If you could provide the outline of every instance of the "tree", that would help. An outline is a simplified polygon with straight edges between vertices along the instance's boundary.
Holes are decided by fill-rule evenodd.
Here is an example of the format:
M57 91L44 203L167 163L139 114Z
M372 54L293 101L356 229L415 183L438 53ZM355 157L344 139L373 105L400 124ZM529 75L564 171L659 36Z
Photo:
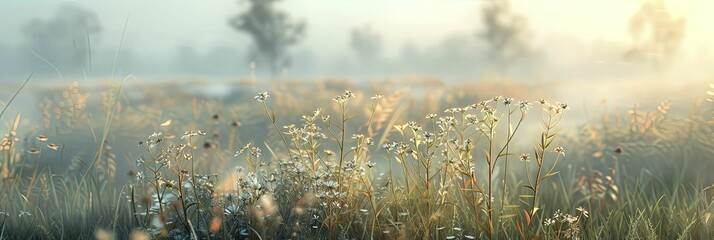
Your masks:
M624 59L639 62L646 62L650 64L655 68L659 68L667 65L675 54L678 47L684 38L685 34L686 19L682 18L674 18L665 4L663 0L653 0L644 2L638 11L631 18L629 24L629 32L632 39L632 47L624 53Z
M281 0L247 0L250 4L250 8L245 12L229 20L229 25L239 31L244 32L250 35L257 50L259 55L267 60L269 64L271 75L275 76L283 65L290 62L286 52L288 47L295 44L304 37L306 25L304 21L292 21L287 14L274 8L274 4Z
M96 14L75 4L62 4L52 18L45 20L36 18L31 20L22 27L22 32L27 40L28 47L33 51L50 62L64 72L69 72L81 70L84 67L88 66L87 62L90 55L90 36L100 33L102 28ZM36 59L35 64L39 64L41 60Z
M508 1L504 0L495 0L485 5L481 10L482 15L483 31L477 33L477 37L486 42L489 46L488 53L496 65L500 68L505 68L510 64L521 58L529 56L532 52L528 43L530 36L530 32L527 19L521 15L513 12Z
M350 45L357 54L360 59L363 63L366 63L373 60L377 58L382 48L382 40L381 36L376 32L368 25L358 28L353 28L350 39Z

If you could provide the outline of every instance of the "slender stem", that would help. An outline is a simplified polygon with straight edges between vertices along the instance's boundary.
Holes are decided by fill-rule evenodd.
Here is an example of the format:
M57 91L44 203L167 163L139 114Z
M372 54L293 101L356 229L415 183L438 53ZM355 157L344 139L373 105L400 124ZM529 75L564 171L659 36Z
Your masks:
M268 110L267 104L264 100L263 103L263 108L264 112L269 119L277 133L278 133L289 155L291 160L292 160L293 156L288 143L282 132L280 130L276 123L276 119L274 114L271 115Z
M341 117L341 139L339 143L340 153L339 163L338 168L338 192L340 188L341 190L342 182L342 173L343 161L346 154L344 151L345 145L346 131L345 127L346 123L346 111L345 106L342 102L340 105Z

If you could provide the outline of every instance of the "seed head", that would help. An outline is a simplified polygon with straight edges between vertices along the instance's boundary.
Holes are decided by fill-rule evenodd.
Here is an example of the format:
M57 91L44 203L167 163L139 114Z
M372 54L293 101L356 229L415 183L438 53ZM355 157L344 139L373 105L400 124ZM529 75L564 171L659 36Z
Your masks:
M554 152L559 154L565 156L565 152L563 148L564 147L558 146L560 147L556 147L554 150Z
M259 93L253 98L259 102L263 102L269 98L271 96L267 93L269 92L261 92L263 93Z

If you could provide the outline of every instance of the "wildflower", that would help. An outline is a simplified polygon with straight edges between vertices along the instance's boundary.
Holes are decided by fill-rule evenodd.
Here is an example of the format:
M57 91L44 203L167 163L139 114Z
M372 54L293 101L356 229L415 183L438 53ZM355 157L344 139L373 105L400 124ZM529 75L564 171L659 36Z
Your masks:
M495 111L492 107L488 106L484 106L481 110L481 112L489 115L493 115Z
M434 134L427 132L424 134L424 138L427 144L428 143L433 143L435 139L434 138Z
M514 100L514 98L505 98L504 101L504 105L510 105Z
M42 142L46 142L48 139L48 137L44 135L38 135L37 138L38 141Z
M560 109L565 110L569 109L568 105L565 103L556 103Z
M565 218L565 222L566 221L571 224L577 221L578 219L578 218L572 215L568 214L567 214Z
M435 114L431 113L433 114L429 114L425 117L428 119L433 119L437 117L437 114Z
M382 147L386 149L388 151L393 151L397 144L396 142L391 142L393 143L384 143Z
M476 115L471 114L467 114L465 117L465 118L468 122L469 125L471 125L479 123L480 121L479 117Z
M58 145L53 143L50 143L46 145L48 148L54 151L57 151L58 149Z
M239 212L238 211L241 209L237 206L238 205L232 204L230 205L224 209L224 214L227 215L232 215Z
M143 157L141 157L135 161L137 162L137 167L141 166L144 162L144 161Z
M22 211L21 209L19 216L19 217L28 216L32 216L32 215L31 213L27 211Z
M583 207L579 207L575 209L580 212L583 216L587 218L588 216L589 218L589 212L585 209Z
M246 193L242 193L239 197L239 199L244 201L249 199L251 197L250 195Z
M411 128L413 132L414 131L420 131L422 128L417 123L413 121L409 121L407 124L407 126Z
M525 162L529 161L529 154L523 154L520 156L520 160L522 161L526 161Z
M555 220L551 218L546 218L544 221L544 226L546 226L546 227L551 225L555 223Z
M351 99L355 97L355 94L348 90L345 90L342 94L332 99L336 102L339 103L344 103Z
M248 186L253 189L263 189L263 184L260 183L260 181L258 181L258 177L248 177Z
M560 147L556 147L554 150L554 152L559 154L563 156L565 156L566 153L565 152L563 148L564 147L558 146Z
M377 165L373 162L369 161L365 164L370 168L372 168Z
M161 186L165 186L167 188L175 188L176 186L176 182L172 180L168 180L160 179L159 181Z
M447 116L442 119L440 119L440 122L451 126L454 126L458 124L458 120L451 116Z
M262 152L260 148L256 147L254 147L250 149L251 155L256 156L254 157L259 158Z
M196 136L200 135L199 134L198 132L188 131L186 131L182 137L181 138L181 139L185 139L190 138Z
M162 132L153 132L148 138L152 139L153 138L157 138L161 136L162 134L163 136Z
M38 154L39 152L39 150L38 149L33 147L33 148L28 149L27 152L31 154Z
M306 171L306 169L304 165L300 164L300 165L294 167L293 172L299 175L305 173ZM274 179L274 175L271 175L271 179Z
M526 111L530 109L532 107L530 102L524 101L519 101L518 106L522 111Z
M269 98L271 96L267 93L269 92L261 92L263 93L259 93L253 98L259 102L263 102Z
M334 181L329 181L325 183L324 182L325 187L327 187L329 189L336 189L338 187L338 183Z
M378 95L380 94L376 95L370 98L373 100L379 100L383 98L383 95Z

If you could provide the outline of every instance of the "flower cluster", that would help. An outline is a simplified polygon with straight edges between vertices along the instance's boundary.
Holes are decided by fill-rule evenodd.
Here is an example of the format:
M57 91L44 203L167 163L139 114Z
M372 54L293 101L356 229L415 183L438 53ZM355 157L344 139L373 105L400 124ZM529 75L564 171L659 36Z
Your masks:
M556 226L558 228L554 232L559 236L563 238L570 239L579 239L580 235L580 223L582 218L589 218L589 212L582 207L576 208L577 214L573 215L563 212L559 209L555 211L552 217L549 217L544 220L543 225L546 227Z
M355 94L352 92L348 90L345 90L343 93L332 99L336 102L342 104L353 98L355 98Z
M263 102L267 100L270 96L268 93L269 92L261 92L263 93L259 93L253 98L259 102Z

